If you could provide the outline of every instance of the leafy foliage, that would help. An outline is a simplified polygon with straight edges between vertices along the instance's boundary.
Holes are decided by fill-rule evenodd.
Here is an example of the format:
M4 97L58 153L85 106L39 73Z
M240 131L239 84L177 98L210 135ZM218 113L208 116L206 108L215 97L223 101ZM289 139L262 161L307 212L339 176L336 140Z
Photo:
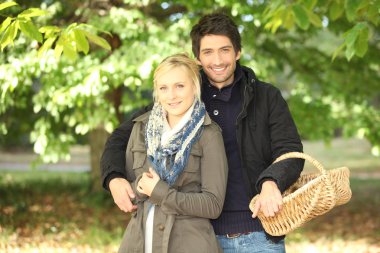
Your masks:
M89 1L35 1L18 6L13 2L0 3L0 13L4 13L0 30L2 52L0 56L0 126L2 146L21 134L29 133L35 150L45 162L54 162L60 159L68 159L67 151L70 146L94 129L101 127L110 132L135 109L151 102L152 71L164 57L180 51L191 52L189 32L200 16L211 11L222 11L232 16L241 31L243 42L242 63L253 68L260 79L273 83L280 88L287 99L303 139L323 139L327 141L339 133L349 136L359 135L371 141L374 154L379 154L380 138L380 93L380 62L378 35L380 0L370 1L343 0L333 1L317 0L279 1L224 0L210 1L148 1ZM101 36L95 34L100 31L104 31Z
M88 40L103 48L110 50L110 45L102 38L84 29L94 30L94 27L89 25L73 23L66 28L62 29L56 26L44 26L38 29L37 28L32 21L31 18L49 14L46 10L42 10L38 8L30 8L21 12L15 18L9 17L6 18L1 25L0 30L1 37L0 46L1 52L6 47L14 42L19 30L25 35L31 39L43 43L38 52L39 57L52 47L56 41L55 52L56 59L60 57L62 53L70 59L75 60L77 57L77 52L82 52L87 54L89 50L89 45ZM1 4L0 5L0 10L19 5L15 2L6 2Z

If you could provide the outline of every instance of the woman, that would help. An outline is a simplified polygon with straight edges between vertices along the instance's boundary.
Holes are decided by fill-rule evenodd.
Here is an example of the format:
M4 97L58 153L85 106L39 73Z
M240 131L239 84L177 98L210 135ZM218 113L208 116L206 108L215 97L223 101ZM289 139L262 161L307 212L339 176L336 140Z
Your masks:
M131 219L125 232L119 252L143 252L147 253L166 252L172 253L191 252L221 252L220 248L209 220L217 218L222 210L225 194L227 178L227 162L220 128L207 115L204 104L200 101L200 81L198 65L194 61L184 54L177 54L164 59L154 72L154 96L155 104L152 110L136 119L127 148L126 161L127 176L136 194L137 211L132 214Z

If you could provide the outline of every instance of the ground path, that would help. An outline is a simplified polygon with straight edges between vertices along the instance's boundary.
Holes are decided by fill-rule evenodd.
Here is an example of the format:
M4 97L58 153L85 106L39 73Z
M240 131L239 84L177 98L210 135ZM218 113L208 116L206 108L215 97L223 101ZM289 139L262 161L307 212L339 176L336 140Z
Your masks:
M380 179L380 158L370 154L371 147L367 141L356 139L334 139L328 146L321 141L315 142L304 141L304 152L312 156L324 165L326 169L330 169L345 166L349 167L351 172L352 177L365 179L372 178ZM71 149L71 161L61 161L55 164L41 164L34 167L38 170L84 172L90 170L89 146L76 146ZM22 152L18 151L8 152L4 150L0 154L0 170L16 170L23 171L32 169L32 162L38 157L32 152ZM317 172L310 163L306 163L305 172Z

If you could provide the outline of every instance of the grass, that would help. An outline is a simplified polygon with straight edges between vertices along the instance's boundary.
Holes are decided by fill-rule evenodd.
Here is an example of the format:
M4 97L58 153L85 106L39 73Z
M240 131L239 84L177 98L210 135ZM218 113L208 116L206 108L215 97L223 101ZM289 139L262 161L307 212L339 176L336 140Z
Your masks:
M115 252L120 241L124 228L128 221L128 215L124 214L113 204L111 196L107 192L95 193L88 193L90 176L86 173L71 173L34 171L24 172L9 172L1 171L0 179L0 252L17 252L16 249L21 249L21 253L29 250L36 249L63 247L67 249L75 249L79 247L78 252L86 252L86 247L92 252ZM54 250L45 252L56 252Z
M116 252L129 217L122 213L113 203L110 195L105 192L93 194L88 193L89 183L89 174L82 173L43 172L39 171L19 172L1 171L0 179L0 252ZM287 252L380 252L380 217L377 210L380 205L380 184L378 179L354 179L350 180L353 196L348 204L335 208L325 215L317 218L287 236Z
M8 171L0 170L0 252L12 253L23 252L117 252L122 235L129 219L128 215L120 211L113 202L108 192L90 193L90 178L88 173L66 172L28 171ZM380 253L380 217L379 213L380 198L380 159L372 157L369 153L370 147L365 141L351 140L334 140L329 147L320 142L305 142L305 151L319 161L328 169L344 166L348 166L352 172L351 185L353 195L350 203L335 208L326 214L311 221L304 226L290 233L286 238L287 253L309 252L354 253ZM316 171L308 163L305 171ZM362 173L367 173L369 177L359 177Z
M371 146L366 140L354 139L340 139L338 138L333 140L330 144L326 144L321 141L304 141L304 152L310 155L316 159L327 169L337 168L345 166L349 167L352 173L380 173L380 159L371 155ZM311 170L315 172L317 170L309 163L305 163L306 172Z
M288 252L334 252L361 253L380 252L380 217L379 213L380 199L380 195L376 193L380 191L380 179L363 179L351 178L350 182L353 194L350 202L342 206L336 207L326 214L311 221L301 228L294 231L287 236L287 244Z

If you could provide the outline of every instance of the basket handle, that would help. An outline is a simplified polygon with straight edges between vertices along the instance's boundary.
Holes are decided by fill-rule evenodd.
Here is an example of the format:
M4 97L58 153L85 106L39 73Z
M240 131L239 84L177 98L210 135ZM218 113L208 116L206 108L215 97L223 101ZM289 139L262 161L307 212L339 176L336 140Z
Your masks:
M310 156L304 153L296 152L291 152L284 154L277 158L273 163L275 163L286 159L293 158L300 158L305 160L311 163L323 174L327 174L325 169L324 168L321 163L320 163L316 160Z

